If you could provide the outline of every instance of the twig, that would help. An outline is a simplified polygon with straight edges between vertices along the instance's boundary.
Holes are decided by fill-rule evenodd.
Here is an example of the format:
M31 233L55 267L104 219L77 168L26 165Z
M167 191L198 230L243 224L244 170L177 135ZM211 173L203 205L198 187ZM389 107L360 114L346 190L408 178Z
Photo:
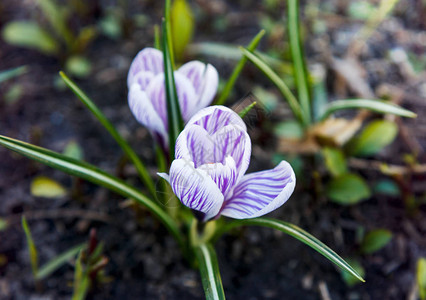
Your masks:
M419 164L411 166L390 165L379 161L373 160L367 160L355 158L349 158L349 166L358 169L369 170L373 170L390 175L399 174L397 175L418 174L426 174L426 164Z
M331 300L331 298L328 289L327 285L324 281L320 281L318 285L318 287L320 294L322 300Z

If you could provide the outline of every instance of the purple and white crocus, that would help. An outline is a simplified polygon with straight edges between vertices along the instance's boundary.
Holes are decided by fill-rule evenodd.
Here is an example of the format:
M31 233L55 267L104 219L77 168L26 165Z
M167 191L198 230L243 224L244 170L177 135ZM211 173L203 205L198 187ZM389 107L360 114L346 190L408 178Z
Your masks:
M169 174L162 173L158 174L169 182L173 191L183 204L193 210L199 219L206 221L223 215L231 218L242 219L259 217L276 209L286 202L294 190L296 181L292 167L284 160L273 169L249 174L245 174L250 162L251 150L251 141L243 121L234 111L223 106L212 106L201 110L190 119L176 141L175 154L175 159L172 163Z
M127 80L127 84L129 89L128 98L130 109L138 121L149 129L154 138L165 148L168 144L168 124L163 61L163 55L161 51L153 48L145 48L137 54L130 67ZM203 63L199 61L191 61L181 66L178 70L174 72L175 83L179 101L181 113L184 121L186 122L197 112L211 103L216 93L218 85L218 74L216 70L212 65Z

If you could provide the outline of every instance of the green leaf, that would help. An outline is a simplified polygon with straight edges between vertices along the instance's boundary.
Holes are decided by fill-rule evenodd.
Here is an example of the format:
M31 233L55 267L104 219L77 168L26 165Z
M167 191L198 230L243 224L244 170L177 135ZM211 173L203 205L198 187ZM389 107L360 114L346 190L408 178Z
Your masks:
M355 137L348 145L349 151L352 155L359 156L367 156L376 154L393 141L397 135L398 129L397 125L393 122L385 120L377 120L368 124L364 129L361 134Z
M38 253L33 240L32 235L30 230L26 219L25 216L22 216L22 227L23 227L26 238L29 251L30 261L32 269L33 275L36 277L38 270Z
M346 159L342 151L338 148L324 147L322 150L322 154L325 160L325 165L326 163L327 168L332 175L336 177L342 175L348 171L347 166Z
M307 71L304 59L303 49L301 40L299 14L299 0L287 0L288 8L288 19L289 41L292 58L294 66L294 72L299 101L304 119L308 125L311 121L311 104L308 79Z
M173 47L174 53L178 60L180 60L184 53L186 46L191 42L194 30L194 26L195 24L193 15L190 7L185 0L174 0L173 4L171 8L171 24L173 43Z
M421 300L425 300L426 298L426 259L422 257L423 258L419 258L417 262L417 273L416 275L417 279L417 283L419 290L419 295Z
M87 58L80 56L76 55L68 58L65 64L65 67L66 71L75 76L80 78L84 78L91 74L91 70L92 68L91 63Z
M252 92L257 100L258 101L259 101L262 108L266 113L270 113L274 111L277 107L279 100L277 94L263 88L259 86L255 86Z
M328 259L343 270L345 270L363 282L364 280L347 262L331 249L319 240L307 232L295 225L290 223L269 218L253 218L255 219L236 220L227 224L219 230L215 236L215 240L225 232L237 227L248 225L260 226L272 228L283 232L295 238L309 246Z
M87 163L73 159L47 149L32 145L24 142L0 135L0 145L41 163L64 172L78 177L104 187L124 197L133 199L145 207L159 219L176 239L180 246L185 249L184 241L178 226L174 220L155 202L148 198L135 188L127 184L123 181Z
M48 262L44 265L40 267L35 278L40 280L46 278L77 255L85 246L85 244L81 244L70 249L59 255Z
M67 192L66 188L65 188L60 184L56 181L50 178L43 176L39 176L35 178L34 178L31 184L31 188L30 190L32 195L36 197L55 198L63 197L66 196Z
M306 120L302 113L301 108L297 100L283 80L263 61L256 55L249 51L245 49L241 48L241 50L246 57L258 68L275 84L282 94L288 103L295 117L304 124L306 124Z
M122 26L121 21L117 14L110 12L104 17L100 20L99 25L102 31L102 33L112 39L117 40L121 37L123 33L122 30Z
M218 263L216 254L214 248L209 244L201 244L195 248L196 257L199 265L199 269L201 276L206 299L211 300L225 299L225 296L222 284Z
M152 196L156 197L156 191L154 182L150 176L148 171L138 156L133 150L130 146L125 140L118 132L101 111L89 97L64 73L60 71L60 75L66 84L73 92L93 114L107 130L110 134L116 141L135 166L140 176L142 181L148 189Z
M328 104L326 108L324 113L320 119L323 120L327 119L331 114L339 110L350 109L365 109L384 114L391 114L404 117L414 118L418 116L416 114L397 105L377 100L359 99L349 99L345 100L340 100L334 101Z
M274 132L276 136L281 137L288 139L300 139L304 136L304 131L299 122L295 121L284 121L286 122L281 122L274 128Z
M45 54L49 55L53 55L58 54L59 49L59 45L57 41L46 31L40 27L37 23L26 21L14 21L7 24L4 28L2 32L3 39L8 43L13 45L37 50Z
M351 274L347 272L342 270L341 274L343 279L348 287L352 287L359 283L360 281L355 277ZM365 276L365 271L363 267L359 261L355 259L349 258L345 260L354 268L354 270L363 277Z
M75 141L72 141L68 142L64 149L63 154L68 157L71 158L78 160L83 160L84 157L83 150L79 144Z
M369 187L361 177L355 174L347 173L332 179L327 186L326 193L329 198L334 202L344 205L348 205L355 204L361 201L370 197L371 193Z
M2 218L0 218L0 232L6 230L9 225L6 219Z
M20 99L24 92L24 88L22 84L16 83L18 84L13 84L7 91L4 96L4 99L6 103L10 105L11 104L15 103L16 101Z
M216 105L223 105L228 98L229 95L234 86L235 83L238 77L245 65L247 61L247 60L246 56L241 56L241 57L239 61L235 67L222 92L220 96L216 102ZM261 30L252 40L247 47L247 51L253 52L257 47L260 41L264 35L265 34L265 30Z
M8 80L21 75L27 72L28 71L28 67L26 66L19 66L21 67L11 68L13 69L4 70L0 72L0 83L4 81Z
M376 7L369 2L367 1L357 1L355 2L350 2L348 12L351 17L357 19L361 20L365 20L369 18L372 14L376 12Z
M375 193L384 195L397 197L401 195L401 192L398 185L392 180L386 179L382 179L384 180L381 180L375 185L374 190Z
M167 39L168 33L168 24L166 20L163 21L163 33L162 40L164 63L165 85L167 105L168 121L169 147L171 162L174 158L175 150L175 143L178 136L183 128L183 122L179 104L178 95L177 95L174 77L173 64L171 53L172 49L169 44Z
M39 0L37 1L44 15L49 22L52 28L55 32L58 37L62 39L66 42L68 48L71 49L73 42L74 37L72 33L69 29L67 25L67 15L68 11L67 8L58 5L55 1L51 0Z
M392 234L393 233L388 230L384 229L376 229L366 234L361 245L361 251L365 254L370 254L374 252L378 251L384 247L389 243L392 238Z

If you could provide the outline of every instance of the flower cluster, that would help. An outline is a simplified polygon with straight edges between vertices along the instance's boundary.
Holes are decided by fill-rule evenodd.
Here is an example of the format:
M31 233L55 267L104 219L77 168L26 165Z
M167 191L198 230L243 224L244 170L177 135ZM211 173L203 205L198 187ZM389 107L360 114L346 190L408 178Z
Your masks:
M132 63L128 74L127 83L129 90L128 99L130 108L135 117L142 125L146 126L159 144L165 148L168 146L168 126L163 59L163 55L161 51L153 48L145 48L137 54ZM215 96L218 84L218 74L215 68L209 64L207 65L199 61L191 61L181 66L178 70L174 72L175 83L182 115L184 122L188 121L196 112L210 104Z
M176 143L175 160L172 162L169 175L164 173L158 174L170 183L173 191L184 205L194 210L201 221L207 221L222 215L238 219L253 218L264 215L279 207L287 201L294 189L296 180L293 170L287 162L283 161L273 169L249 174L245 174L250 162L251 150L251 141L243 121L234 111L223 106L212 106L201 110L191 118L179 136Z

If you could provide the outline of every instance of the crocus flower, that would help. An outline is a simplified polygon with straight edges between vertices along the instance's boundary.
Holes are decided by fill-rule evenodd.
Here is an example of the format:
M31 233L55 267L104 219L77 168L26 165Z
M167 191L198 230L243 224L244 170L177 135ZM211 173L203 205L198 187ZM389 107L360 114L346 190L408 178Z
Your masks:
M296 180L293 170L287 162L282 161L273 169L249 174L245 174L250 162L251 148L251 141L243 121L235 112L223 106L211 106L200 111L190 119L176 141L175 154L175 160L172 162L169 175L164 173L158 174L170 183L173 191L183 204L195 211L196 216L204 222L221 215L238 219L253 218L261 216L274 210L286 202L294 190Z
M167 110L163 64L163 55L161 51L153 48L145 48L137 54L130 67L127 80L127 84L129 89L128 99L130 108L137 120L149 129L154 138L163 146L168 146L168 127ZM209 64L207 65L199 61L192 61L181 66L178 70L174 72L175 83L181 110L182 116L185 122L189 120L196 112L210 104L215 96L218 84L218 74L215 68Z

